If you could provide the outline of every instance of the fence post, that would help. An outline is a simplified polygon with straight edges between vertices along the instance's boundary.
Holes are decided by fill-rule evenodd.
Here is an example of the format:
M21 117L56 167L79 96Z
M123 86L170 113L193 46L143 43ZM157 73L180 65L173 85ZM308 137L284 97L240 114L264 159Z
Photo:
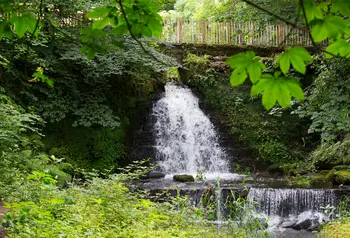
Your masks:
M177 43L182 43L182 30L181 23L181 19L178 19L177 22Z
M229 44L230 42L230 24L228 21L226 24L226 43Z
M202 42L205 43L206 43L206 20L203 20L202 25L203 30L202 31Z
M195 42L194 35L194 20L195 19L191 18L191 39L193 44Z

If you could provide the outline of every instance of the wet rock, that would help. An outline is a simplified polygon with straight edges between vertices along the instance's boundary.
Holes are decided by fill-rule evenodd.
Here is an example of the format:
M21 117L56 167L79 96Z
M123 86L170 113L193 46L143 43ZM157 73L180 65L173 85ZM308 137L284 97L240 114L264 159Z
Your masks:
M293 229L300 230L308 230L313 224L312 220L310 218L306 218L305 220L298 221L294 226L293 224Z
M330 221L327 217L320 213L313 213L310 211L308 211L303 213L298 216L298 220L292 228L298 230L304 230L313 231L318 230L318 229L323 223L327 223Z
M165 173L158 171L152 171L150 172L149 172L147 177L151 179L159 178L163 178L165 177Z
M279 227L284 228L293 228L295 226L296 222L296 220L286 220L282 222L279 226Z
M179 182L194 182L195 180L193 176L191 175L187 175L183 174L185 175L175 175L173 176L173 180Z

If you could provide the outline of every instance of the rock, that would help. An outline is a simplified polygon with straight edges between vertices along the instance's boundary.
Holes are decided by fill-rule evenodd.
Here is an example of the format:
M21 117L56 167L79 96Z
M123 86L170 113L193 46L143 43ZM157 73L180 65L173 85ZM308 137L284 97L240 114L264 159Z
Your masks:
M188 175L184 174L185 175L175 175L173 176L173 180L179 182L194 182L195 180L193 176L192 175Z
M307 170L297 169L293 170L291 170L289 171L290 175L294 176L301 175L305 175L309 173Z
M334 173L335 178L334 179L335 183L337 184L350 185L350 170L340 170L342 171L338 171Z
M283 175L285 171L277 164L274 164L270 165L267 169L267 170L270 174L277 175Z
M310 218L306 218L305 220L298 221L293 227L293 229L300 230L308 230L313 224L312 220Z
M348 170L350 171L350 166L346 165L337 165L339 166L334 166L333 168L335 171Z
M332 182L332 178L331 175L329 175L331 171L327 170L323 170L318 173L310 177L311 183L313 185L324 185Z
M330 221L329 218L328 218L321 213L312 213L311 211L307 211L302 213L298 216L298 217L297 221L293 227L291 228L298 230L304 230L313 231L318 230L318 229L323 223L327 223Z
M290 220L286 220L282 222L279 226L279 227L284 228L293 228L295 226L296 222L296 220L294 219Z
M152 171L150 172L149 172L147 177L152 179L157 178L164 178L165 176L165 174L159 171Z

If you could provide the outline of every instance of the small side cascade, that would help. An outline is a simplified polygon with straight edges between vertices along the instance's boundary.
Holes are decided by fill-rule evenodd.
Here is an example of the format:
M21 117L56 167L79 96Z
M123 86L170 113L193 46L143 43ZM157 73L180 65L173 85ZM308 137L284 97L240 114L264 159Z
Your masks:
M251 188L248 195L248 201L251 201L259 212L263 213L269 216L281 216L279 217L297 216L305 212L309 212L314 213L323 212L323 207L334 206L338 204L339 198L333 189L284 189L262 188Z

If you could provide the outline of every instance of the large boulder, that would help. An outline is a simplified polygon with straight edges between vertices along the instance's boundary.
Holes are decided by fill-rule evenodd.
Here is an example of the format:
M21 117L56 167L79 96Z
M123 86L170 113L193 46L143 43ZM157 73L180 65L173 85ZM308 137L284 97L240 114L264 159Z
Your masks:
M328 217L325 216L321 213L314 213L310 211L306 211L306 212L301 213L298 217L297 221L295 223L292 228L298 230L304 230L313 231L318 230L318 229L321 225L322 224L328 223L330 221Z
M330 173L332 173L331 171L327 170L323 170L318 173L311 176L310 179L312 184L317 186L318 185L324 185L332 183L332 178Z
M175 175L173 176L173 180L179 182L194 182L195 180L193 176L192 175L188 175L184 174L185 175Z
M350 170L339 170L341 171L336 171L334 174L335 178L334 179L336 184L350 185Z

